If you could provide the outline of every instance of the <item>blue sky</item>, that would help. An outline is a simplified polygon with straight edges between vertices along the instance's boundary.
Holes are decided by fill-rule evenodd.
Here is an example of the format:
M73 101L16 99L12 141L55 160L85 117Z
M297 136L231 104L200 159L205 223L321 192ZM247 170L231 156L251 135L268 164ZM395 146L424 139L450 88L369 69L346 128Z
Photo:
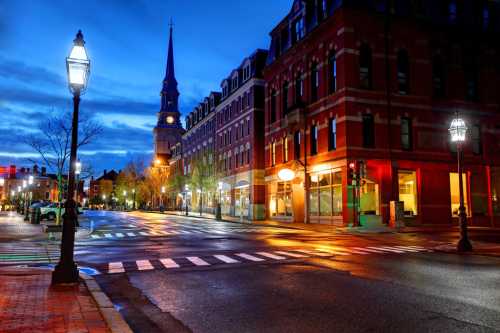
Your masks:
M101 123L104 130L99 138L80 152L80 158L93 166L94 172L99 175L103 169L121 169L129 160L140 158L149 159L152 151L152 133L160 103L159 93L165 70L170 17L174 19L174 44L176 75L179 83L181 112L186 115L211 90L219 90L220 81L248 55L257 48L269 48L269 32L289 11L293 0L219 0L214 1L192 0L94 0L77 2L68 0L0 0L0 165L29 165L28 158L36 156L30 148L22 143L22 137L36 130L38 122L51 114L71 110L72 104L66 81L65 58L68 54L77 30L82 28L91 62L91 77L88 90L82 98L81 109L84 114Z

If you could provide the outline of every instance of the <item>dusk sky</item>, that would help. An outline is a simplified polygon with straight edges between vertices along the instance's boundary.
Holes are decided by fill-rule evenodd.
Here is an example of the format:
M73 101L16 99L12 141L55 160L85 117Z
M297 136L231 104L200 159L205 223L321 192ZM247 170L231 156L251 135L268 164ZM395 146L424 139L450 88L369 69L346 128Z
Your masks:
M21 141L23 137L37 128L38 122L52 114L72 110L72 100L67 85L65 62L77 30L82 29L91 62L91 76L87 92L82 98L81 111L102 124L104 131L94 142L79 152L81 161L92 164L95 175L101 174L103 169L120 169L131 159L144 158L148 163L152 153L152 131L160 105L159 93L165 72L169 22L171 17L174 22L174 45L176 74L179 84L181 113L185 115L211 91L219 91L220 81L248 55L256 49L269 47L269 32L289 11L292 0L224 0L214 1L192 0L177 1L171 0L97 0L81 2L70 1L0 0L0 165L12 164L30 166L29 158L36 158L36 154Z

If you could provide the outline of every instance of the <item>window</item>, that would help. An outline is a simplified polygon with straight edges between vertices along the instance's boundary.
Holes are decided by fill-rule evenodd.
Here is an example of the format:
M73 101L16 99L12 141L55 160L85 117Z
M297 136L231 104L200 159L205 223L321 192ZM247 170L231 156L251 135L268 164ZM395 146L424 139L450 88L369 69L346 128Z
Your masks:
M303 84L302 73L298 73L296 77L295 84L295 94L296 104L300 104L302 102L303 94Z
M318 67L316 63L314 63L311 68L311 101L313 102L317 100L318 98L319 78L319 74Z
M448 14L449 22L452 23L456 23L457 19L457 4L455 0L453 0L449 2L448 10Z
M335 116L334 118L329 119L329 150L335 150L337 147L337 140L336 136L337 128L336 130L337 125L337 121Z
M412 122L410 118L404 117L402 118L401 119L401 145L403 150L411 150L412 148Z
M246 152L247 154L247 164L250 164L250 157L251 153L250 152L250 148L247 148Z
M283 144L282 142L283 148L283 162L288 162L289 151L288 146L288 138L286 137L283 138Z
M275 217L279 216L288 217L292 216L292 186L290 182L274 182L269 185L270 200L269 201L269 211L271 217Z
M309 201L310 205L309 210L309 215L314 216L323 217L342 216L342 176L340 171L335 171L329 170L318 173L312 173L309 175L310 179Z
M432 68L433 92L433 96L436 98L441 98L445 96L445 69L443 61L441 56L435 56L433 60Z
M404 203L404 216L413 216L417 215L417 188L416 171L407 171L399 170L398 173L399 200Z
M282 99L283 105L283 114L287 114L288 110L288 94L289 86L288 82L285 81L283 85L283 89L282 93L283 93Z
M366 115L363 115L362 125L363 133L363 147L368 148L373 148L375 139L374 132L374 120L373 115L369 114L364 114Z
M481 129L480 125L473 125L471 128L471 133L472 149L474 154L477 155L481 155L482 153L482 146L481 133Z
M250 121L251 120L247 119L247 135L250 135Z
M370 48L367 44L363 44L360 49L359 67L360 81L360 86L365 89L372 89L372 53Z
M273 89L271 92L271 107L270 122L273 123L275 122L277 117L276 114L277 113L276 106L276 98L277 98L275 89L274 91Z
M271 144L271 152L270 150L271 158L271 164L273 167L276 163L276 144L277 143L273 142Z
M332 93L336 92L337 88L337 64L335 52L333 49L329 57L329 92Z
M237 124L235 126L235 140L237 141L239 138L239 128Z
M310 137L311 135L310 151L311 155L316 155L318 152L318 129L317 125L312 125L311 128Z
M297 42L304 37L304 19L302 18L298 18L300 19L295 20L292 25L293 28L292 33L292 43L296 43Z
M246 65L244 68L243 73L243 80L245 81L249 79L250 77L250 65Z
M450 181L450 186L451 208L451 212L453 217L458 217L460 203L459 188L459 179L458 173L449 173ZM466 215L470 215L468 207L468 193L467 178L467 174L463 172L462 177L463 186L464 200L464 204L466 211Z
M237 76L233 78L232 81L232 91L236 90L238 87L238 78Z
M301 135L300 131L296 131L294 134L294 159L296 160L300 159L301 154L300 150L301 146Z
M409 92L409 63L408 54L406 50L401 50L398 52L397 63L397 72L398 86L399 94L403 95L407 95Z

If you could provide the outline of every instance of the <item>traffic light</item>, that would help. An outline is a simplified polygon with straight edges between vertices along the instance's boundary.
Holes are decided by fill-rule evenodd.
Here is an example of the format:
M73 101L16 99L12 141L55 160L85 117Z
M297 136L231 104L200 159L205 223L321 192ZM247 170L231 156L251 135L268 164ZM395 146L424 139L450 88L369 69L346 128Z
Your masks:
M356 163L354 162L350 162L348 166L348 177L347 175L348 184L353 184L356 179Z

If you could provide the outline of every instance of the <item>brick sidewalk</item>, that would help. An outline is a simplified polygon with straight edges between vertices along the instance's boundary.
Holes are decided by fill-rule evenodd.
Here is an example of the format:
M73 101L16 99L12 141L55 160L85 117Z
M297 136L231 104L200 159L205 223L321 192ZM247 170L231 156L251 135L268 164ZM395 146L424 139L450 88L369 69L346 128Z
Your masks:
M93 333L104 332L110 332L97 306L84 283L82 282L74 286L50 286L51 272L46 270L20 269L0 269L0 332L4 333L25 332L89 332Z

